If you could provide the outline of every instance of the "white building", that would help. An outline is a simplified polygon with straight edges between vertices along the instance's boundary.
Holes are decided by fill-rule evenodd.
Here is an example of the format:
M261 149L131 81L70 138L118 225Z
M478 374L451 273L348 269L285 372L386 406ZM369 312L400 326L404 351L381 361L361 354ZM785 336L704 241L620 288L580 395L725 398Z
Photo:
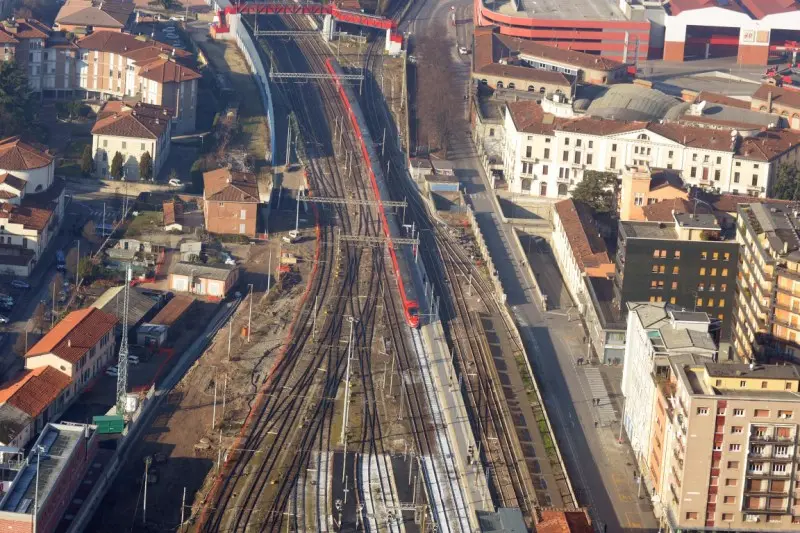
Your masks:
M622 391L624 398L623 425L637 459L641 465L646 464L654 417L654 400L656 392L656 383L653 376L659 358L663 360L660 366L668 365L668 358L682 355L708 357L710 361L716 358L717 347L709 333L710 319L706 313L681 311L672 305L663 303L633 303L628 303L628 314L625 352L623 363Z
M547 113L535 102L513 102L506 105L504 125L505 133L504 172L510 191L519 194L552 198L565 198L582 179L586 170L621 173L626 166L644 166L679 170L686 184L720 192L764 197L768 195L774 177L781 162L797 164L800 134L787 130L753 131L746 137L736 130L714 129L667 122L620 121L589 117L566 119Z

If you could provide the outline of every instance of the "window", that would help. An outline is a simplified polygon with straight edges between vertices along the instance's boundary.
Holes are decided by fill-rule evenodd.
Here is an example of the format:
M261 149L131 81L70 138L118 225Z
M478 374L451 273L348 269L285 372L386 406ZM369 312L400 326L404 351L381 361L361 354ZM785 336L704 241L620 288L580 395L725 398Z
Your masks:
M240 220L246 220L246 210L242 209L241 211L240 209Z
M791 382L787 382L785 385L785 390L792 390L793 386Z
M736 171L738 172L734 172L734 180L733 178L734 183L739 183L740 181L740 172Z
M723 254L723 261L729 261L730 259L730 253L726 252L724 253ZM725 275L724 273L723 275Z
M657 288L657 282L656 280L652 280L650 283L651 290Z
M716 164L718 165L722 163L722 158L719 156L717 156L716 160Z
M696 290L700 292L705 290L705 284L701 282L702 283L699 283Z
M562 158L564 162L568 162L569 152L565 150L563 153L563 158Z
M763 455L764 453L765 447L762 445L752 445L750 449L751 453L755 455Z
M696 302L696 306L698 307L702 307L703 305L703 299L701 298L697 298Z
M127 147L127 144L124 140L121 144L121 147L124 151Z
M550 148L545 148L544 151L544 159L549 160L550 158Z
M709 411L707 407L698 407L697 410L697 415L699 415L703 416L708 415Z
M761 384L761 388L764 389L768 388L768 382L766 381L762 381ZM757 414L756 416L758 416Z
M694 153L693 155L692 153L692 161L696 162L698 159L698 154Z
M732 452L739 452L741 449L741 445L739 444L730 444L729 447L729 451Z
M722 298L718 300L718 307L725 307L725 300L726 299Z
M719 253L717 252L713 252L712 255L712 260L716 260L715 261L719 259Z
M706 260L708 257L708 252L706 251L701 251L701 258L702 260Z
M581 152L577 152L577 150L574 154L574 164L580 164L581 162Z
M615 169L616 167L616 157L611 157L610 160L609 168L611 169Z
M784 457L788 456L789 450L790 449L786 446L775 446L774 451L774 455Z
M654 264L651 269L651 273L658 273L658 265Z
M788 419L793 418L793 411L785 410L779 410L778 413L778 418L784 419Z
M675 275L679 274L680 270L679 266L673 266L672 273L674 275Z
M665 267L664 265L660 265L658 273L663 274L665 273Z
M612 152L616 152L617 150L617 144L612 144L611 150Z
M720 287L720 292L726 292L727 290L727 284L721 284Z
M582 144L582 140L579 138L580 139L576 139L576 147L580 147Z
M570 140L569 138L565 138L565 146L569 146L570 144Z
M727 268L723 268L720 275L724 277L727 277L728 275L728 270Z
M709 284L709 288L707 289L711 292L714 292L716 287L715 286L714 284Z
M786 467L787 467L786 463L774 463L772 466L772 471L781 473L786 472Z
M240 224L239 227L239 233L242 234L246 233L246 224Z
M715 379L715 386L719 387L720 386L722 385L722 381L721 379L717 379L716 381Z
M587 165L591 165L593 161L593 154L589 153L588 153L586 157L586 163Z
M699 275L701 275L701 276L706 274L706 269L705 267L701 267L699 271Z
M691 167L690 172L690 177L695 178L697 174L697 167Z
M686 512L686 520L697 520L698 518L698 512Z
M680 259L681 255L681 251L679 250L675 250L674 253L674 258L676 259Z
M743 409L738 408L733 410L733 415L739 417L740 417L744 416L744 409Z
M676 297L670 297L669 302L671 304L676 304Z
M670 150L668 153L668 158L672 159L674 155L674 151Z
M490 128L489 131L489 136L492 137L495 135L495 131L494 128Z
M746 381L742 380L740 382L740 387L744 388L745 386L746 388Z
M736 497L734 496L724 496L723 503L726 504L734 504L736 500Z
M141 143L140 148L141 151L144 151L145 149L145 144L143 143Z
M710 271L710 275L712 276L716 276L717 274L717 269L715 268L711 268Z
M720 169L716 169L714 172L714 180L716 181L720 181L721 177L721 171Z
M757 174L753 174L751 182L751 186L755 187L758 186L758 176Z
M658 258L661 257L661 250L655 249L653 252L653 256L654 258Z
M739 434L743 433L743 426L731 426L731 434Z
M105 149L108 145L108 140L103 140L103 146Z
M549 171L549 169L548 165L542 165L542 175L548 175Z
M728 461L727 464L727 468L730 469L738 469L739 467L739 461Z
M526 149L525 157L527 158L531 158L532 156L532 146L527 146Z
M677 281L673 281L671 284L671 289L673 290L677 290L678 286L678 282Z
M732 522L734 518L732 517L734 517L733 513L722 513L721 518L723 522Z
M715 302L716 301L712 298L709 298L707 302L707 306L709 307L713 307Z
M763 463L751 463L749 468L751 472L762 472L763 470Z

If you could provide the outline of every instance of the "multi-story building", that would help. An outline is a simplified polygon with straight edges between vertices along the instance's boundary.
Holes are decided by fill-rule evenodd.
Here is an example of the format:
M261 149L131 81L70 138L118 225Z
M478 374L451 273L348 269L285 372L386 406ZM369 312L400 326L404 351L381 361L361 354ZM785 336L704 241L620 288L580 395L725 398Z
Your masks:
M171 131L171 112L163 107L139 102L129 106L120 101L109 101L102 109L92 130L92 151L94 158L94 170L97 177L108 178L113 158L117 152L123 155L125 179L140 179L139 161L145 153L149 153L152 161L152 176L156 177L169 156Z
M662 169L654 171L647 167L626 167L622 175L619 199L619 215L621 220L639 221L648 220L643 210L647 206L668 200L688 198L688 194L681 180L676 172Z
M121 32L132 23L135 6L134 2L130 0L66 0L56 16L54 27L58 30L84 34L94 31L114 31Z
M619 221L615 284L615 299L623 309L627 302L649 301L655 303L665 302L689 310L706 312L719 323L720 339L727 340L730 336L738 262L739 244L723 233L715 216L708 213L672 212L672 223Z
M166 107L172 112L173 132L177 134L189 133L195 129L196 115L197 84L200 74L187 65L191 53L148 38L110 30L96 31L76 41L64 31L54 31L38 21L31 19L4 20L0 26L0 51L5 60L15 59L26 71L30 88L46 97L79 97L97 99L137 98L144 103Z
M775 359L789 359L800 363L800 206L785 202L745 203L738 206L737 229L737 239L741 246L740 274L737 283L737 308L734 320L733 346L738 356L746 360L769 361Z
M138 96L144 103L166 107L173 112L173 133L183 134L194 130L196 119L197 81L201 75L180 62L190 57L189 53L162 43L150 40L146 37L108 31L98 31L76 41L81 53L78 63L79 86L88 98L118 98Z
M663 303L632 302L627 305L628 309L626 340L621 389L624 397L623 424L641 471L651 473L650 485L655 487L657 492L661 492L664 438L658 434L666 426L663 417L657 415L654 400L659 382L654 377L659 367L667 364L670 357L685 357L694 355L711 362L717 357L717 346L709 333L710 319L706 313L680 311L677 307Z
M767 113L772 113L779 114L787 123L789 127L795 130L800 130L800 93L796 90L790 89L768 84L762 84L751 97L751 109Z
M57 368L71 379L69 395L79 395L115 358L115 329L118 317L93 307L71 312L33 346L25 354L25 368L32 369L47 366Z
M54 159L47 151L22 142L17 136L0 141L0 270L20 276L28 276L46 249L53 236L57 235L64 215L64 181L54 177Z
M60 416L75 397L69 395L70 378L58 369L49 366L45 366L30 370L24 370L0 387L0 446L25 447L34 436L43 429L44 425Z
M743 136L737 130L707 128L671 122L620 121L588 116L577 118L561 118L545 112L536 102L507 103L505 115L504 175L510 190L517 194L556 198L568 197L571 189L579 183L587 170L621 174L626 166L646 166L678 171L685 185L725 193L767 196L780 163L797 164L800 135L790 130L772 129L752 132L749 136Z
M74 499L97 452L99 440L95 426L72 424L48 424L34 444L26 460L13 464L2 464L4 479L11 479L0 499L0 526L4 531L24 533L52 533L60 530L59 525L65 512Z
M255 237L257 228L260 198L257 180L254 174L247 172L239 172L224 168L203 173L204 186L203 197L204 205L203 210L207 232L220 234L237 234Z

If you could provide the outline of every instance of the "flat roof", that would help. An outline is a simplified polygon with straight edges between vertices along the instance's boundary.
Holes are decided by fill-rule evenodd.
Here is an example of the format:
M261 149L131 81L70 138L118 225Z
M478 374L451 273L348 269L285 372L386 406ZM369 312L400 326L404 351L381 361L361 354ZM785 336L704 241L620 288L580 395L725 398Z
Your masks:
M720 228L717 218L713 214L705 213L697 213L693 214L689 213L675 213L674 217L679 226L685 228L719 230Z
M519 0L520 10L516 9L514 2L510 0L496 0L489 5L484 1L484 7L507 16L526 18L578 20L617 20L624 21L628 20L616 4L605 0L572 0L565 2L558 0Z
M90 438L96 426L89 426L58 424L47 424L31 450L41 449L41 461L38 468L39 472L39 486L38 495L39 509L44 508L47 498L70 460L78 444L82 442L84 433L88 429ZM9 490L0 501L0 510L7 512L33 515L36 486L37 462L37 454L32 452L28 457L26 464L18 471Z
M627 238L637 238L660 239L677 240L677 234L672 223L658 222L621 221L620 220L619 224Z
M709 376L714 377L739 377L765 379L796 380L800 380L800 372L795 365L755 365L751 368L749 364L731 363L705 364Z

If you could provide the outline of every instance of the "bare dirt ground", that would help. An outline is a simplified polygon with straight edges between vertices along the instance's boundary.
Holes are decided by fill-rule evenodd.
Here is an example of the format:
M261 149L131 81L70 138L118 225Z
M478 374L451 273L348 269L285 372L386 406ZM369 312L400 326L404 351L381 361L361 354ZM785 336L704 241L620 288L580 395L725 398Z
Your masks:
M305 279L313 265L301 262L291 287L275 281L269 294L260 288L267 270L269 246L261 246L249 251L246 276L254 285L250 343L245 333L250 315L250 298L246 295L237 311L232 323L220 330L210 346L161 405L157 415L133 453L94 519L95 531L156 531L173 530L179 525L184 487L186 491L185 517L190 517L193 501L202 502L202 496L198 493L209 474L215 474L217 458L231 445L249 411L251 401L272 366L273 360L282 346L298 297L305 288ZM143 521L143 501L142 484L145 456L163 453L166 457L166 463L151 466L150 473L156 476L157 482L148 486L146 525ZM311 240L303 245L314 248ZM216 387L216 411L213 405Z

